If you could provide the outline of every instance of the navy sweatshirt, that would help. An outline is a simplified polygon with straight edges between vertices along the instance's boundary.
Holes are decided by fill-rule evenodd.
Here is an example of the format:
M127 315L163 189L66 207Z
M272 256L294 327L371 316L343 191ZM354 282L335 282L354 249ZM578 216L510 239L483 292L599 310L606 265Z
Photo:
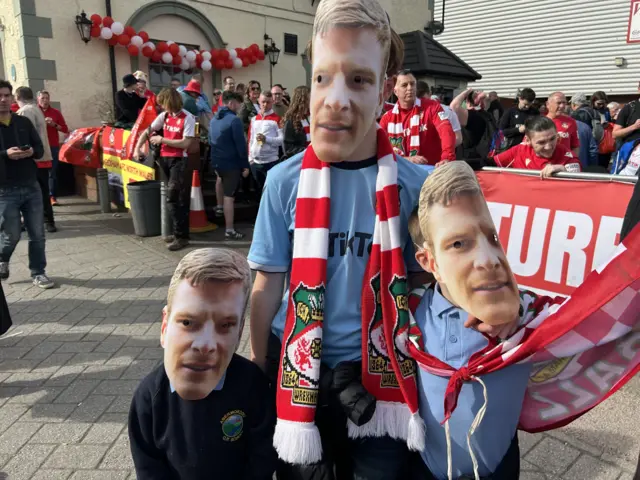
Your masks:
M248 147L244 132L242 120L232 111L227 107L221 107L211 121L209 129L209 140L211 161L213 168L221 171L238 170L249 168L248 155Z
M227 370L222 388L211 392L205 399L197 401L185 401L172 391L163 363L144 378L134 394L129 415L129 430L130 446L138 480L214 480L218 479L251 480L271 480L275 470L277 456L272 445L275 422L275 410L267 379L260 369L247 359L234 355Z

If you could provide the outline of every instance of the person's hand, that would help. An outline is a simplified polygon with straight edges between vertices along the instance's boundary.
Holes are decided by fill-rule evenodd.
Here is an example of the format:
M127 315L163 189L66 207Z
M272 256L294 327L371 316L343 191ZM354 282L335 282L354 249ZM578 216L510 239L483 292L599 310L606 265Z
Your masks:
M48 117L45 117L46 124L51 126L55 125L55 124L52 118Z
M139 161L141 154L140 150L138 149L136 149L133 154L133 160L135 161Z
M473 329L477 331L488 335L494 338L499 338L503 340L509 338L519 328L518 318L514 319L512 322L505 324L493 326L482 322L469 314L468 320L464 323L464 327Z
M637 119L633 125L634 129L635 130L640 129L640 119L639 119L638 120Z
M265 142L266 140L265 134L259 133L256 135L256 139L261 142Z
M450 162L450 160L441 160L441 161L436 163L435 166L435 168L437 168L446 164Z
M415 156L407 157L408 160L415 164L422 165L428 165L428 160L423 156L417 155Z
M549 178L554 174L561 171L566 171L565 167L562 165L556 165L548 164L541 170L541 174L540 174L542 179Z
M246 168L242 170L242 176L245 178L247 178L250 172L251 171L247 168Z
M154 145L161 145L163 137L159 135L155 135L150 138L150 143L152 143Z
M31 157L34 153L32 147L24 151L16 147L12 147L7 150L7 154L10 160L18 160Z
M525 131L525 127L524 125L520 125L518 129L520 133L524 133Z

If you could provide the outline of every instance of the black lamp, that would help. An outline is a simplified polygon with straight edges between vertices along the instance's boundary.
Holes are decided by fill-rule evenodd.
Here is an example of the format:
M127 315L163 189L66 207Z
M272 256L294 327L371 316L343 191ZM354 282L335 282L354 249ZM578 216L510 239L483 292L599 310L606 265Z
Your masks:
M93 24L91 20L89 19L83 10L80 15L77 15L75 19L75 23L77 27L81 37L85 44L91 40L91 31Z
M270 84L273 85L272 71L274 66L277 65L279 57L280 50L276 45L273 39L266 34L264 36L265 43L264 46L264 52L268 55L270 64ZM270 40L270 44L266 43Z

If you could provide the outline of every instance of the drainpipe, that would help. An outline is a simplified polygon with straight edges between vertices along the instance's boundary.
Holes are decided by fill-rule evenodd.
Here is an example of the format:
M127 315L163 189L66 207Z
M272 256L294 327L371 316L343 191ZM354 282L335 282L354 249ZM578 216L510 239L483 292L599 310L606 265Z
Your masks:
M117 85L116 71L115 56L115 50L113 46L109 46L109 53L110 71L111 77L112 97L114 112L114 118L115 116L116 101ZM105 7L107 16L112 17L111 0L105 0Z

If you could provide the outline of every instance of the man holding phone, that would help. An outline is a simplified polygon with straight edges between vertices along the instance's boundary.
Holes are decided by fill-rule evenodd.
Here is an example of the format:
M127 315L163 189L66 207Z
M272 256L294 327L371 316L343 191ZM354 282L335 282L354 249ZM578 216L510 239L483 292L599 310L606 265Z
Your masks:
M29 266L34 285L46 289L51 288L56 284L44 274L46 265L44 219L42 193L37 180L37 169L35 158L42 158L44 154L43 144L37 131L29 119L12 113L11 108L13 89L11 83L0 79L0 220L0 280L8 280L10 258L21 236L20 218L22 214L29 237Z

